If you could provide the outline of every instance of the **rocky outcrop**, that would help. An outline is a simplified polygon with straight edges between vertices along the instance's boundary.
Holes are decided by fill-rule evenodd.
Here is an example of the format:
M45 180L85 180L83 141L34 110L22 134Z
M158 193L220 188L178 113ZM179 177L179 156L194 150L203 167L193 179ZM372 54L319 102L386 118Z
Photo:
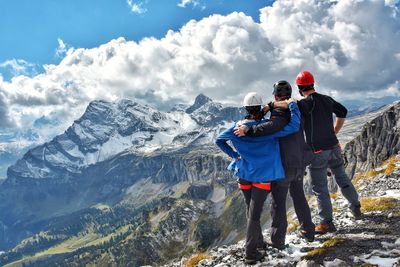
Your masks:
M245 116L245 111L243 108L233 107L224 107L219 103L214 102L209 98L201 94L196 98L196 99L194 104L185 111L200 125L207 127L214 127L220 124L225 121L235 121L240 119Z
M366 123L363 127L361 134L359 135L345 146L344 151L348 166L347 167L349 173L353 174L357 171L361 170L364 171L371 168L374 168L392 155L397 154L400 150L400 103L395 103L386 109L382 114L371 121Z
M339 194L332 197L332 202L334 213L333 221L338 230L334 233L328 233L324 235L316 235L315 242L307 242L299 236L296 231L289 230L286 239L286 247L281 251L268 245L263 259L254 265L258 267L265 266L314 266L318 267L327 266L399 266L400 262L400 189L399 185L400 179L400 154L395 159L393 172L384 174L380 173L365 180L358 180L356 185L359 189L364 217L357 221L350 213L347 201ZM245 266L244 260L245 252L245 239L228 246L218 246L211 248L204 253L180 258L163 267L175 267L182 266L188 262L192 262L194 267L202 267ZM317 203L312 198L309 202L314 219L317 214ZM288 222L298 221L292 210L288 214ZM269 240L271 233L268 225L263 233L265 240Z
M192 113L196 110L200 108L209 103L213 102L211 98L208 97L203 94L199 94L196 98L194 104L188 108L186 109L186 113Z

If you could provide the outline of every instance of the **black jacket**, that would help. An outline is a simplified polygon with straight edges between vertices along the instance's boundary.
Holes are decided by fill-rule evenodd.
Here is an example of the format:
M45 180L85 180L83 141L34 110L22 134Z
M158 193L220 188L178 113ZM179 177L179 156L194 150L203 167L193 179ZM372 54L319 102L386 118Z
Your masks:
M328 96L316 93L312 93L312 94L297 102L304 121L304 128L308 145L315 151L331 149L339 143L334 130L333 112L338 118L345 118L347 114L347 110L344 106L337 102L332 98Z
M292 168L303 168L310 163L311 157L311 152L304 139L303 129L301 124L300 130L296 133L283 137L279 139L281 155L282 162L285 170ZM276 108L272 110L271 115L270 121L265 123L253 126L246 131L246 136L250 136L254 137L272 134L283 129L285 125L289 122L290 118L290 112L288 109Z

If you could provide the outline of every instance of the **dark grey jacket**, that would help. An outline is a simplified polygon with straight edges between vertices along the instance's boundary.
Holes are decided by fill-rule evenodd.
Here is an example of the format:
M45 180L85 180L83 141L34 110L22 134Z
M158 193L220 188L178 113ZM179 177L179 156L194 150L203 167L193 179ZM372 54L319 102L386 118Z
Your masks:
M306 165L310 164L313 155L311 150L305 141L304 137L303 128L301 124L299 131L293 134L283 137L279 138L280 147L281 155L282 162L285 170L292 168L305 168ZM268 135L279 131L289 122L290 118L290 112L288 109L276 108L272 110L271 115L270 121L250 127L246 133L246 136L250 136L255 137L259 136Z

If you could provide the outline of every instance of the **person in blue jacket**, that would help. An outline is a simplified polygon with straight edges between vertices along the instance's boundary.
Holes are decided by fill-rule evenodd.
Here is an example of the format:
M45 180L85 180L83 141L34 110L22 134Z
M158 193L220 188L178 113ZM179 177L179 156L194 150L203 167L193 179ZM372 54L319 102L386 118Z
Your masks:
M274 134L255 138L247 137L239 137L234 134L234 128L240 125L252 126L258 124L267 122L267 120L263 119L264 115L262 108L263 102L261 96L255 92L251 92L245 96L243 105L248 113L244 120L237 122L218 136L216 140L216 144L219 148L233 159L228 168L235 176L239 177L238 182L245 199L247 221L245 253L245 263L250 264L254 264L258 261L263 259L264 255L258 251L258 248L265 248L265 243L262 234L260 220L263 205L267 196L270 191L270 182L282 179L284 179L285 175L280 155L279 138L299 131L300 125L300 113L297 104L291 101L286 102L289 106L291 113L291 118L289 123L280 131ZM228 143L230 140L235 150Z

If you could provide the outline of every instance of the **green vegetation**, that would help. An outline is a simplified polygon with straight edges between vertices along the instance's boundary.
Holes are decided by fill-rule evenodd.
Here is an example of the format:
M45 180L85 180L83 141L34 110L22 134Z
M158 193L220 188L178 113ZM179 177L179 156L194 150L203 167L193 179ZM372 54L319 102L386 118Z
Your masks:
M82 248L91 247L92 249L98 246L107 246L107 244L114 244L119 240L126 236L136 228L143 220L143 214L141 209L135 210L119 206L110 207L106 205L101 204L90 208L80 211L68 216L55 218L44 222L41 227L41 231L24 240L12 250L0 255L0 260L3 264L14 263L9 266L16 266L49 257L55 255L74 253Z

